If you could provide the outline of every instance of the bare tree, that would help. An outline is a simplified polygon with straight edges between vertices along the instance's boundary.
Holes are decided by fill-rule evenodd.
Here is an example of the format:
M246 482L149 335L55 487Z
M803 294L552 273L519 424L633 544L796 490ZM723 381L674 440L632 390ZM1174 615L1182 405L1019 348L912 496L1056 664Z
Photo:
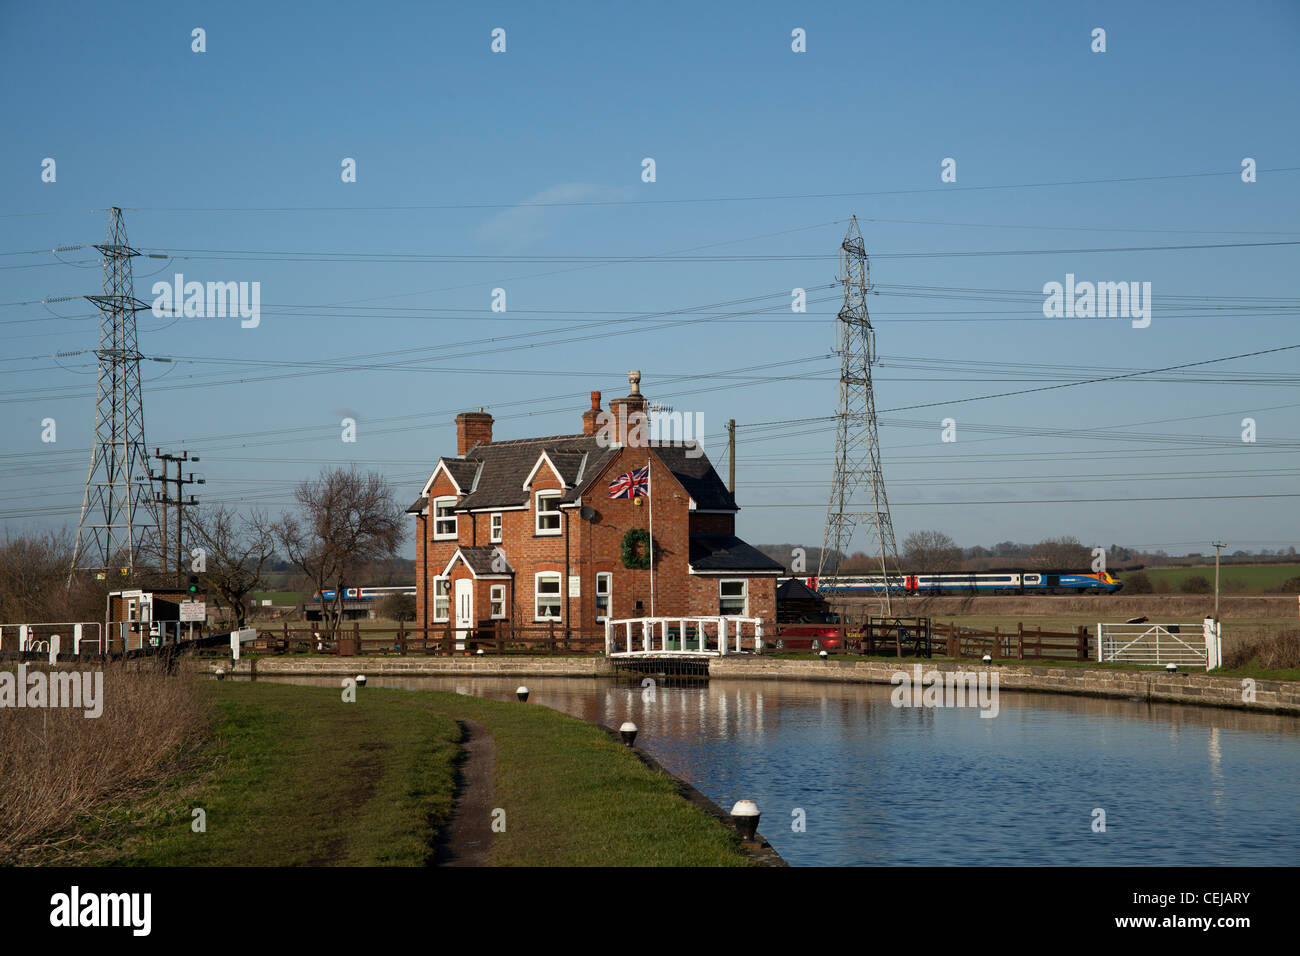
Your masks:
M131 579L105 573L99 578L90 573L77 572L69 581L68 570L72 560L73 538L68 529L32 534L12 534L6 531L0 542L0 623L26 623L103 620L110 582L114 587L131 586Z
M200 566L196 570L205 586L215 592L217 608L226 608L232 613L236 627L243 627L247 618L247 599L249 594L265 586L264 567L274 554L275 541L270 523L264 514L256 512L242 518L235 509L222 505L206 508L190 518L188 526L192 542L202 549Z
M1046 539L1033 546L1029 552L1029 561L1035 568L1057 570L1080 570L1090 568L1092 561L1092 550L1081 543L1074 537L1066 536L1060 538Z
M957 569L962 561L963 551L949 535L936 530L923 530L911 534L903 542L903 562L910 571L949 571Z
M386 480L376 472L362 474L354 468L323 469L318 479L301 482L293 492L299 507L299 515L287 514L271 527L276 541L290 561L305 573L318 595L322 618L333 632L342 619L344 590L368 563L393 557L406 535L406 522ZM333 587L334 599L327 603L323 593Z

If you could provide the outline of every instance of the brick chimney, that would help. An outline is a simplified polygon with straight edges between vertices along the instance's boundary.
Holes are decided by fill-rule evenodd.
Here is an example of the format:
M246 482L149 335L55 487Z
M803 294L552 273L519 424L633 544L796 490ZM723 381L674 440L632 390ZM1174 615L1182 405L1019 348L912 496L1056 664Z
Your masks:
M458 415L455 420L457 428L457 457L464 457L469 450L478 444L490 444L492 440L493 417L481 408L476 412L465 412Z
M591 408L583 413L583 434L587 436L595 435L598 429L598 419L601 412L600 406L601 394L598 390L590 392L591 402Z
M628 374L630 389L628 396L611 400L609 404L614 423L615 443L619 445L628 445L628 431L632 432L639 445L648 441L649 420L647 411L648 401L640 392L639 386L641 375L640 370L631 370Z

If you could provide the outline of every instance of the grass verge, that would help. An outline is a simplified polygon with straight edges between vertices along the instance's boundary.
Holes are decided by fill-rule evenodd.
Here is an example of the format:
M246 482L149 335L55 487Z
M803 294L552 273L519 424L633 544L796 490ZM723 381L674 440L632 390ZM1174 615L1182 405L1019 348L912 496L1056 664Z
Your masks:
M439 692L361 688L354 703L342 703L340 690L260 681L205 684L218 715L212 738L186 767L160 780L152 792L99 814L91 831L83 826L83 851L60 853L41 862L122 865L425 865L431 861L436 834L451 813L460 731L455 718L467 717L482 723L497 741L493 805L505 811L506 831L495 834L489 862L495 865L745 866L734 831L680 796L674 780L650 769L596 727L546 708ZM192 831L195 807L206 812L206 832Z

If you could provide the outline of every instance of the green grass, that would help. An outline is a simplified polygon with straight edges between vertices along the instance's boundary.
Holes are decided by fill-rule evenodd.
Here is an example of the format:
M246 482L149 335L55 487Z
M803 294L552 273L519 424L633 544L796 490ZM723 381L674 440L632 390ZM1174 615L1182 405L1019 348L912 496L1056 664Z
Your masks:
M292 591L259 591L251 593L250 598L260 606L262 601L268 599L272 601L272 606L280 607L298 605L302 599L300 592Z
M1220 591L1225 594L1264 593L1279 587L1286 580L1300 576L1300 564L1239 565L1221 564L1219 572L1220 578ZM1154 585L1158 580L1167 582L1171 593L1180 593L1181 583L1190 577L1199 575L1206 578L1213 587L1215 566L1211 563L1204 566L1142 569ZM1118 574L1118 580L1123 581L1124 574Z
M129 865L424 865L430 862L437 831L451 813L460 731L454 718L477 719L493 735L497 748L494 805L506 811L506 832L496 834L489 862L495 865L745 866L735 832L678 794L675 780L651 770L597 727L546 708L431 691L361 688L354 703L343 703L340 689L258 682L227 681L208 685L219 714L210 744L182 771L159 783L153 792L101 814L90 839L95 851L74 861ZM206 810L206 833L193 833L191 809Z

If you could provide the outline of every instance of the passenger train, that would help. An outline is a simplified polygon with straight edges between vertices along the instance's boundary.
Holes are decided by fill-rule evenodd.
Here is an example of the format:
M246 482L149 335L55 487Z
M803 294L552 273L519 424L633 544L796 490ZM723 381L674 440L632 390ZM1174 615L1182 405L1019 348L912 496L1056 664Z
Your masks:
M889 593L914 594L929 596L986 594L997 595L1116 593L1124 586L1107 572L1014 570L976 573L959 572L888 575ZM823 594L883 593L886 587L886 577L881 575L842 575L823 577L810 577L801 579L809 588Z
M394 586L390 587L351 588L344 589L344 600L380 600L394 594L416 596L416 586ZM326 589L323 593L323 601L333 601L336 594L336 589ZM312 596L312 601L317 602L322 601L322 592L317 592Z

